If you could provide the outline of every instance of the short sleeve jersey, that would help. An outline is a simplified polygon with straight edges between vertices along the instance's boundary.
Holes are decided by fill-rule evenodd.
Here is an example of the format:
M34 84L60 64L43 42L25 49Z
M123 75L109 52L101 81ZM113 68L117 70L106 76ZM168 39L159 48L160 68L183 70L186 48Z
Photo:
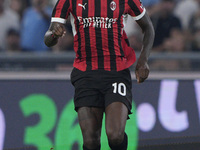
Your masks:
M65 23L67 18L70 16L74 38L74 49L76 56L74 63L74 67L78 69L83 71L90 70L96 70L101 69L109 71L119 71L127 68L134 63L136 59L135 54L133 49L129 47L127 37L124 31L124 19L127 14L131 15L134 20L138 20L142 18L146 11L142 4L140 0L58 0L54 8L52 15L52 22L56 22Z

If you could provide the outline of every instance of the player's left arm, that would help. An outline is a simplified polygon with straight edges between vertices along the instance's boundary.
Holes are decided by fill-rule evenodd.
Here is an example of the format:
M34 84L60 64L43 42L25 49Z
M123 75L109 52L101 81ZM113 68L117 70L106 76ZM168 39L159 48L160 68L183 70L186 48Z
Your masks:
M138 83L141 83L145 81L145 79L147 79L149 75L149 71L148 60L153 43L155 34L153 26L151 21L147 13L145 13L143 17L140 19L135 21L137 22L137 23L141 28L144 34L143 43L143 45L139 58L137 62L135 71L136 77Z

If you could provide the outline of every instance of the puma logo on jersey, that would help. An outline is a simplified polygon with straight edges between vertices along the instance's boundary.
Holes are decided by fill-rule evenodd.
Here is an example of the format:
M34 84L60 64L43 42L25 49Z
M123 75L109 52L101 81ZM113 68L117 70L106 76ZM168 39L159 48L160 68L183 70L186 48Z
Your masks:
M83 8L85 11L85 7L87 4L86 2L83 6L82 4L78 3L78 6L84 7Z

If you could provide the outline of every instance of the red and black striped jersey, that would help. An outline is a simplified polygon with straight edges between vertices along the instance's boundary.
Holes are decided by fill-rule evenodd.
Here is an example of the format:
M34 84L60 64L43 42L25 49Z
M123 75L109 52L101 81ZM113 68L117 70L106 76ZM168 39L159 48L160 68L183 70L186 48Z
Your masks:
M142 18L145 13L145 9L141 4L140 0L58 0L54 8L52 15L52 22L56 22L65 23L67 18L70 16L74 38L74 50L76 53L76 57L74 62L74 66L78 69L83 71L90 70L96 70L101 69L109 71L113 70L118 71L125 69L129 67L134 63L136 59L135 54L133 49L129 47L127 37L124 31L124 24L125 18L128 14L132 16L136 21Z

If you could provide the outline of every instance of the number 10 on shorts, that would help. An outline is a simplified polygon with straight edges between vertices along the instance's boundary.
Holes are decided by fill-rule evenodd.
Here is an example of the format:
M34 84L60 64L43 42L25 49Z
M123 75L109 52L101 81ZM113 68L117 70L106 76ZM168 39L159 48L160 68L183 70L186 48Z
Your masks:
M126 96L126 85L123 83L118 83L116 82L112 84L113 88L114 86L113 93L117 93L123 96Z

